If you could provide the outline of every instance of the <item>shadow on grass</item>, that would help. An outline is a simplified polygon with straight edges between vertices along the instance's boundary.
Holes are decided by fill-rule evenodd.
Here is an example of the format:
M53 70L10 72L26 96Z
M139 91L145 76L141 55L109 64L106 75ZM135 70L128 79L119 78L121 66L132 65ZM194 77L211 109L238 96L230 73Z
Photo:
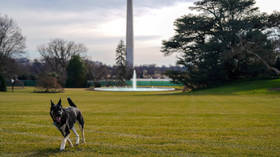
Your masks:
M37 152L35 152L28 156L30 157L47 156L61 156L66 153L78 153L82 151L86 148L88 148L87 145L82 145L84 146L78 145L73 146L75 147L70 147L68 146L67 148L67 145L64 151L60 151L59 147L47 148L38 149Z
M60 148L43 148L45 149L41 149L34 153L29 156L31 157L46 156L58 155L63 152L58 149Z

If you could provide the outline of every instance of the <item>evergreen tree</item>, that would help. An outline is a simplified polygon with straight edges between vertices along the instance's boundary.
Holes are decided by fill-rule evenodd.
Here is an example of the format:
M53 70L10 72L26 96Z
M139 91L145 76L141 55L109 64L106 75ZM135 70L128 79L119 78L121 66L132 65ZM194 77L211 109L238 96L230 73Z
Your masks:
M87 80L86 79L86 68L84 62L80 56L78 55L74 55L69 62L68 66L67 67L67 77L66 86L69 88L81 88L86 87Z
M126 80L130 79L129 78L129 72L131 72L131 71L127 65L126 58L126 48L124 44L123 40L121 40L117 47L116 52L116 70L117 74L116 75L118 82L119 85L121 86L125 86L126 84Z
M277 56L274 52L275 48L272 43L268 38L269 34L264 31L270 28L279 27L280 23L280 13L276 12L270 15L259 13L257 7L254 7L256 0L203 0L193 3L196 5L190 8L203 13L196 15L189 14L180 18L175 21L175 27L176 34L169 41L163 41L162 51L166 56L176 52L180 54L177 63L185 67L186 71L182 72L170 72L169 76L178 82L183 83L189 88L201 88L236 79L247 78L252 78L257 76L270 75L280 75L280 71L272 66L275 62Z

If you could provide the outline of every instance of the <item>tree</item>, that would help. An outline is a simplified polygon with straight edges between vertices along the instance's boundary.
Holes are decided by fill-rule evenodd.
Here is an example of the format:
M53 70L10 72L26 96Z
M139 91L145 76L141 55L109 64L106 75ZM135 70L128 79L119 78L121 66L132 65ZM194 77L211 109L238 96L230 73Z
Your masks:
M72 56L78 55L82 55L82 54L87 52L87 48L82 44L78 44L72 41L68 41L61 39L55 39L50 41L47 45L43 45L38 48L38 50L46 64L50 67L51 72L56 72L59 76L59 80L60 84L64 85L65 84L66 76L66 71L67 65Z
M179 53L179 58L177 63L185 67L187 71L179 72L174 72L168 73L170 77L179 82L184 83L187 88L201 88L236 79L247 78L252 78L257 76L270 75L280 75L279 70L273 67L276 61L275 48L265 30L280 26L280 13L276 12L270 15L258 12L258 8L254 6L256 0L203 0L193 3L196 5L190 8L202 13L198 15L186 15L176 20L174 24L176 33L169 41L163 41L162 51L165 55L169 55L173 53Z
M106 65L101 63L102 62L95 62L88 60L86 60L87 74L88 81L89 80L93 80L94 82L108 79L108 77L110 74L110 67Z
M126 48L124 44L123 40L121 40L116 49L116 73L117 71L116 77L118 81L120 86L122 86L126 85L126 80L130 79L131 77L132 70L131 69L127 64L126 57Z
M81 57L77 55L73 55L71 59L68 66L67 67L67 79L66 86L70 88L80 88L85 87L87 82L86 78L87 72L86 74L86 69L85 64Z
M61 86L58 82L56 77L55 74L51 73L47 74L41 74L38 79L37 82L36 88L34 92L43 93L54 93L63 92L63 88Z
M25 45L25 37L22 35L21 30L13 20L6 15L4 15L4 16L0 14L0 71L5 74L7 65L9 59L20 54L24 53Z

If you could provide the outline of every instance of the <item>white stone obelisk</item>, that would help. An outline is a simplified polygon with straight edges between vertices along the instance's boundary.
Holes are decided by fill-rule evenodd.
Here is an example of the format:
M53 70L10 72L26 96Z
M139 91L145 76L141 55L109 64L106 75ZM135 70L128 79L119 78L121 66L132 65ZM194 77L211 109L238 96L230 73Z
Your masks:
M134 65L134 39L133 22L133 0L127 0L127 20L126 37L126 56L128 67L129 65L132 69Z

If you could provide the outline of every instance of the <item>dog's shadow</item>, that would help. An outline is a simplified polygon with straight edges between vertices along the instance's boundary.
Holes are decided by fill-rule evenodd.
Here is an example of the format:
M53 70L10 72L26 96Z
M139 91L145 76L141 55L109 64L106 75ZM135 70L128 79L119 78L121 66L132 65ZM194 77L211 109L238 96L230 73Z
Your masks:
M59 150L59 148L43 148L45 149L40 149L36 152L34 152L34 153L30 155L30 157L45 156L49 156L56 155L62 152L62 151Z
M37 152L35 152L28 156L32 157L45 156L58 156L56 155L60 156L58 155L69 152L75 152L80 151L83 149L80 146L79 144L78 146L70 147L66 148L66 150L62 151L61 152L59 148L45 148L37 150Z
M58 148L46 148L44 149L40 149L36 152L30 155L30 157L46 156L51 156L56 155L54 156L61 154L59 153L71 152L72 150L73 149L69 149L64 151L60 151L60 149Z

